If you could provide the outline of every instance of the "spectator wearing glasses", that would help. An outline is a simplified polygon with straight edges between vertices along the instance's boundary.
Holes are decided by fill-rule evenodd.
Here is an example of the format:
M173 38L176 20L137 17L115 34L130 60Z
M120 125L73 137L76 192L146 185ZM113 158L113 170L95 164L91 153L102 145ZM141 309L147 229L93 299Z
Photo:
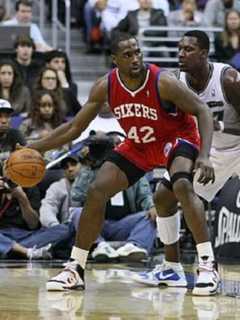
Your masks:
M70 66L69 60L65 52L64 52L60 50L55 50L48 52L46 55L47 67L53 68L53 69L57 71L58 79L60 82L61 86L63 90L66 101L66 105L71 106L72 113L73 115L77 113L81 108L81 106L78 100L77 101L78 93L78 89L77 84L73 81Z
M73 107L71 103L72 99L71 98L73 94L71 92L68 88L63 88L59 79L57 71L53 68L49 67L45 67L40 73L37 79L35 89L39 90L44 89L51 91L54 91L57 95L59 99L61 104L61 108L64 115L71 116L74 114Z

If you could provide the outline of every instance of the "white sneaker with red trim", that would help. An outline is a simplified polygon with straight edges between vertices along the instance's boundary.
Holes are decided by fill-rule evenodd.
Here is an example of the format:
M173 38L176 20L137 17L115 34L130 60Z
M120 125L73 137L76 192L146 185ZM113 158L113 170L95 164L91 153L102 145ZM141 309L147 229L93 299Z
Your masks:
M220 282L220 278L218 273L215 267L215 263L213 262L201 262L197 271L198 275L196 283L193 289L192 294L198 296L208 296L215 295L217 292Z
M58 274L58 275L54 277L47 281L46 288L49 291L55 291L76 290L83 290L85 289L84 278L84 270L75 262L71 262L67 263L63 271Z

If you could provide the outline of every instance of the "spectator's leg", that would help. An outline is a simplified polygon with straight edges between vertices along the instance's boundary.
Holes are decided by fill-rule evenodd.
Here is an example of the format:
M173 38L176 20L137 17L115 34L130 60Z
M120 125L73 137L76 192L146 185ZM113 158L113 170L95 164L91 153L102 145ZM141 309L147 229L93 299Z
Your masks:
M28 248L30 248L36 246L39 248L45 246L50 243L53 245L59 244L60 242L65 241L74 237L74 227L70 224L62 224L49 228L43 228L39 230L33 231L32 232L27 238L22 241L21 240L21 245L23 245Z
M137 246L145 249L149 252L151 252L156 236L156 226L151 220L146 217L146 212L140 212L135 214L131 214L120 220L116 221L110 220L106 221L103 230L103 234L107 240L124 241L131 242Z

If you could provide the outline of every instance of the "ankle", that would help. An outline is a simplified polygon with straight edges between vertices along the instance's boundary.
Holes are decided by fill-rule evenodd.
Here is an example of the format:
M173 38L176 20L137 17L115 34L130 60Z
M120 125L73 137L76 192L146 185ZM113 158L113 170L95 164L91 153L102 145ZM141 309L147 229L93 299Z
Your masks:
M73 248L71 254L71 259L72 259L77 262L77 264L81 266L83 270L84 269L85 269L86 264L89 251L73 246Z
M179 269L179 268L183 269L182 264L180 262L176 262L165 260L164 259L164 263L168 266L170 267Z

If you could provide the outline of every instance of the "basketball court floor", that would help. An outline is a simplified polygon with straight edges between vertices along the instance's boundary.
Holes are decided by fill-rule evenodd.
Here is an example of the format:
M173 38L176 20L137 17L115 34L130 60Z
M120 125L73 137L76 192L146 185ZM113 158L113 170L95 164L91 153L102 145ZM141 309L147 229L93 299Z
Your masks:
M213 297L192 297L190 288L193 284L194 278L193 273L194 267L188 264L185 268L189 284L189 289L183 288L156 288L146 287L131 280L131 273L143 270L142 266L115 264L89 264L86 271L87 289L83 292L78 291L72 292L46 292L45 287L45 282L59 271L62 263L58 262L36 262L30 263L10 261L0 263L0 320L33 320L37 319L44 320L153 320L172 319L193 320L240 319L240 265L220 265L219 270L223 280L219 294Z

